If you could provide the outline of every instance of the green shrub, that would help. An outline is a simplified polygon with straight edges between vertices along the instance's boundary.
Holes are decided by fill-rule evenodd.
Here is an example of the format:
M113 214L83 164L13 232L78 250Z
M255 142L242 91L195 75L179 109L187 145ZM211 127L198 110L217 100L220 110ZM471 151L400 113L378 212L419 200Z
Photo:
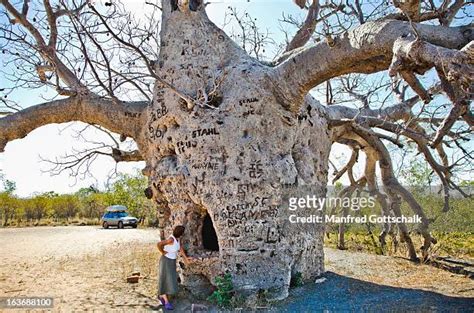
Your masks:
M130 214L138 218L143 222L148 221L142 225L157 226L157 209L154 202L146 197L143 191L148 186L147 179L138 171L135 175L121 175L102 192L93 187L83 188L73 194L58 194L54 192L48 192L37 194L27 198L19 198L14 194L15 186L13 182L7 181L1 189L2 181L0 176L0 227L17 225L22 226L67 225L97 225L107 206L115 204L125 205L129 210Z
M291 278L290 283L290 287L299 287L303 285L303 281L302 274L301 272L296 272Z
M228 308L232 306L234 295L234 289L231 276L228 272L224 275L218 276L214 279L217 289L208 297L208 301L219 306L219 307Z

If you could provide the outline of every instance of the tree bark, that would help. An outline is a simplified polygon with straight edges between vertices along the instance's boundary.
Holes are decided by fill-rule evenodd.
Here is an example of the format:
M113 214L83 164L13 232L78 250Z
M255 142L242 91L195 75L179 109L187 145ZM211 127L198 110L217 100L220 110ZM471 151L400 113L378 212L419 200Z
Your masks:
M0 119L0 152L3 152L7 143L13 140L22 138L35 129L42 126L53 123L62 123L76 121L81 121L87 123L100 125L116 133L125 135L133 138L140 142L139 138L143 125L142 116L147 107L147 103L143 102L120 102L95 96L91 96L83 97L75 96L73 97L56 100L29 107L19 112L12 114Z
M171 11L164 5L164 20L161 34L162 42L157 74L197 101L190 107L175 95L157 84L146 128L154 131L147 132L146 145L148 149L142 153L147 164L144 173L149 177L153 198L166 206L164 216L168 235L175 224L186 225L186 244L190 255L198 257L199 261L181 271L182 283L197 289L208 289L206 283L213 282L214 277L227 271L232 272L234 287L245 294L262 289L268 290L269 299L281 299L287 296L291 275L300 272L306 281L323 273L323 225L290 224L289 219L290 212L284 199L291 191L309 185L312 194L325 197L330 143L325 116L321 106L308 96L302 113L297 115L287 111L273 92L274 82L270 76L272 69L251 58L209 20L203 11L191 12ZM205 214L210 216L218 238L219 252L205 250L201 234ZM297 214L320 214L315 208ZM161 130L156 137L156 128Z
M372 73L388 69L392 59L394 42L401 37L405 37L413 33L410 23L396 20L382 20L380 21L368 22L354 29L350 30L341 37L336 38L334 46L327 42L322 42L302 50L275 68L273 74L280 82L281 89L279 92L282 98L296 112L301 104L304 96L314 87L334 77L350 73ZM471 26L455 27L446 27L416 24L416 29L422 40L444 48L459 49L474 39L474 33Z

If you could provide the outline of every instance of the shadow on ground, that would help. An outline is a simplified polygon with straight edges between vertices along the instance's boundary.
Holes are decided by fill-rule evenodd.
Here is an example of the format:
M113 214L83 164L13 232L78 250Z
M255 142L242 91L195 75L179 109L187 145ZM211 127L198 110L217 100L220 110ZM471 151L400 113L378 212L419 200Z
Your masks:
M320 311L339 312L343 311L358 312L362 311L379 312L474 312L474 298L466 298L452 297L433 292L415 289L410 289L386 286L347 277L330 272L325 272L324 277L328 280L318 284L309 284L292 290L288 298L272 308L271 312L316 312Z

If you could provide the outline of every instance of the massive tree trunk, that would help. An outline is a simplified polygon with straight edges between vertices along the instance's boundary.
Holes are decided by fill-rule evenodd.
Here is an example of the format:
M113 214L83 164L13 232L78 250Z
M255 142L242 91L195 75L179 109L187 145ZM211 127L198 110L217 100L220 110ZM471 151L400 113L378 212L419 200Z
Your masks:
M272 69L261 64L250 57L208 19L204 11L172 12L165 5L160 58L157 73L183 94L195 98L207 93L209 100L190 106L174 92L157 83L152 105L149 109L144 156L147 164L144 173L149 177L155 199L167 207L168 234L173 225L182 224L186 226L186 240L190 255L205 257L183 272L183 284L193 286L198 282L212 281L214 276L229 271L237 289L250 291L267 290L270 297L280 299L287 296L291 273L300 272L305 279L313 278L323 272L323 228L313 225L304 227L291 225L288 219L290 211L281 206L286 188L311 184L317 196L324 197L326 190L330 143L327 122L319 105L308 98L300 115L288 111L283 100L275 96L274 89L277 82L273 76ZM219 252L205 251L202 226L207 213L210 217L217 234Z

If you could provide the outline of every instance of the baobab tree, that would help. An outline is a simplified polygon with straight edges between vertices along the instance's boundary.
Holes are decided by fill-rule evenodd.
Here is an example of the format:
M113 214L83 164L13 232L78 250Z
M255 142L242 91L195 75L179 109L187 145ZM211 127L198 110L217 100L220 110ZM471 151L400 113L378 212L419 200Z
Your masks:
M295 1L308 14L280 55L271 63L252 56L209 20L202 0L164 0L160 3L150 3L150 13L146 22L134 22L118 3L108 1L103 8L91 2L64 1L35 3L0 0L4 22L0 28L6 70L12 70L9 77L16 85L4 89L5 95L13 88L50 86L58 95L50 101L22 109L7 98L2 98L5 114L0 120L0 152L8 148L7 144L46 124L80 121L100 127L135 141L137 151L122 151L115 146L112 155L116 161L145 160L143 172L150 181L145 194L161 207L162 221L168 229L177 224L186 225L189 253L200 258L191 266L181 269L182 283L189 286L207 286L219 273L230 272L237 290L251 292L264 289L269 300L287 297L291 276L299 272L306 281L323 273L323 224L290 224L287 196L309 194L325 197L328 182L329 152L334 142L349 146L354 152L353 158L336 176L348 173L352 189L366 186L381 204L384 214L401 216L400 201L406 201L411 209L423 219L418 229L425 240L419 255L426 258L430 246L436 242L429 232L429 222L420 205L397 180L387 144L411 140L442 181L447 202L450 188L458 188L450 175L453 165L449 163L443 147L457 144L468 136L474 122L470 109L474 50L471 25L449 26L466 5L464 1L444 1L439 5L412 0L377 3L369 15L361 2ZM394 93L399 95L400 102L373 109L368 97L348 88L363 105L357 109L342 105L323 106L309 93L312 89L339 77L354 73L370 74L385 71L394 79ZM418 102L427 107L437 93L444 93L449 100L449 108L442 117L435 114L427 118L412 110ZM356 180L351 170L361 151L367 156L364 175ZM398 224L401 239L407 243L410 259L419 258L404 224ZM418 77L432 68L440 84L426 89ZM305 208L299 215L322 214L317 208ZM415 94L408 98L400 82L405 82ZM460 123L468 125L469 131L451 129ZM381 236L382 242L389 229L388 224Z

